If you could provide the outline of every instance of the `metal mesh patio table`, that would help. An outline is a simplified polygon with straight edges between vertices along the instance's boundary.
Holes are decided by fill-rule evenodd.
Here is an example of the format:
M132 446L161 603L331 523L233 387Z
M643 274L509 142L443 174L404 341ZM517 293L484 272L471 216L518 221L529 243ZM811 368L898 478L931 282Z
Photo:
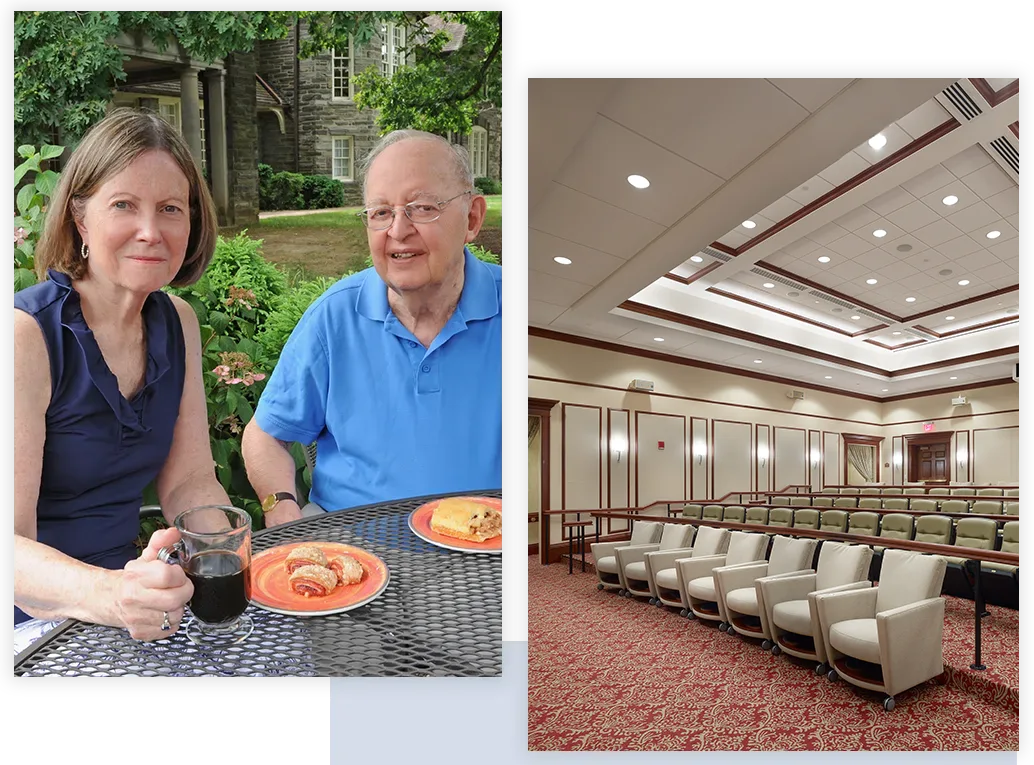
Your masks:
M439 548L414 535L407 524L411 512L440 494L332 512L278 526L253 535L254 554L281 544L304 541L338 542L362 548L383 559L390 571L390 584L378 598L360 608L332 615L300 617L268 612L252 604L248 610L255 630L240 644L216 648L192 644L182 628L169 638L152 642L134 641L124 629L67 620L14 659L16 676L201 676L496 676L501 674L502 592L502 554L466 553ZM500 490L477 490L460 494L501 497Z

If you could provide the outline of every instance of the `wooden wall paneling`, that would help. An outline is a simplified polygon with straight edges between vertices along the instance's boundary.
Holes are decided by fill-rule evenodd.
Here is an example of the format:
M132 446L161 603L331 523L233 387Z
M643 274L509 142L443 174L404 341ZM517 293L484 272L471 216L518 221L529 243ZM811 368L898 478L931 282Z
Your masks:
M1020 479L1019 468L1019 425L990 428L976 428L972 430L971 445L972 449L970 461L974 483L1018 483ZM1015 435L1010 433L1006 431L1015 431Z
M717 500L732 491L750 491L753 459L752 430L751 423L747 422L712 419L711 426L711 438L713 446L711 465L711 479L712 493Z
M759 491L766 491L772 489L770 478L772 472L771 437L771 429L769 425L755 424L755 431L754 490Z
M692 417L690 425L691 432L690 443L690 458L691 462L690 479L690 498L694 500L704 500L710 498L708 483L708 464L710 457L708 451L707 418Z
M822 431L822 449L823 453L822 468L822 486L843 484L840 474L840 445L841 437L839 432Z
M904 483L905 467L904 440L903 436L895 436L892 440L892 453L891 457L892 473L891 485L901 485Z
M802 428L779 426L775 426L773 430L773 445L775 469L774 490L778 491L789 485L808 484L808 464L806 429Z
M608 459L608 482L606 507L629 507L631 503L631 454L630 413L628 409L608 408L607 435ZM611 532L611 520L609 517L606 521L606 534Z
M686 498L687 483L685 446L686 442L686 415L636 411L635 429L636 433L635 506L641 507L659 499ZM658 448L658 442L664 441L664 450Z
M601 509L603 497L603 428L602 407L593 405L569 404L565 402L562 406L562 486L561 509ZM564 540L561 515L553 516L555 536L551 533L552 538Z
M544 511L552 508L553 479L550 470L553 454L560 453L553 444L557 429L551 428L553 412L558 400L534 398L528 397L528 414L540 418L540 489L541 493L540 506ZM540 515L538 551L540 563L548 565L548 549L547 532L552 532Z
M965 430L963 431L956 431L956 450L953 455L953 459L955 463L957 480L961 482L969 482L973 480L971 467L972 463L971 431Z

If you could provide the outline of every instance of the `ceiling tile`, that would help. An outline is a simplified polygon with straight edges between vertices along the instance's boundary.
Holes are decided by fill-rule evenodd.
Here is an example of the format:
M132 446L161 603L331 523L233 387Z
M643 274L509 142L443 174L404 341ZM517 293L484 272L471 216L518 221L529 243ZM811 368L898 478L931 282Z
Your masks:
M807 235L807 238L821 245L827 246L832 242L841 238L849 234L850 232L834 223L829 223L814 231Z
M917 272L901 279L901 285L907 289L914 290L920 290L938 283L938 281L926 273L917 270Z
M528 315L529 323L535 325L548 325L567 309L565 307L554 305L533 299L529 299L528 306Z
M784 196L777 200L761 211L761 215L770 220L777 222L781 221L801 209L803 205L788 197Z
M829 182L835 186L839 186L870 167L871 163L853 151L847 154L825 170L819 173L819 177Z
M981 197L985 199L1009 188L1016 184L997 164L991 163L961 178L963 183Z
M739 228L722 236L718 241L727 246L735 249L746 243L749 239Z
M944 216L949 216L981 200L975 193L959 180L955 180L950 183L922 197L921 201L933 210L940 212ZM943 200L949 196L955 196L958 200L954 205L944 205Z
M893 241L907 233L895 225L885 218L877 218L877 219L858 229L853 232L869 242L872 247L878 247L882 246L884 242ZM883 237L876 237L874 232L881 229L886 232Z
M827 269L827 273L832 274L844 280L850 280L863 279L870 273L870 269L853 261L845 261Z
M914 233L919 229L941 219L941 217L920 201L915 201L902 208L894 211L885 216L890 221L907 232Z
M968 236L964 235L940 244L937 246L937 250L949 258L953 260L976 251L983 248L983 245L976 242Z
M875 245L871 242L855 234L848 234L832 242L828 246L829 249L845 257L852 258L873 248Z
M986 227L995 222L1001 220L1000 214L984 202L979 202L951 215L947 219L950 223L965 233L971 233L979 229Z
M955 181L956 177L941 165L936 165L908 181L902 183L900 186L917 198L920 198Z
M957 292L958 288L954 283L950 284L943 282L919 290L923 295L934 300L940 300L948 296L953 295Z
M907 258L915 255L927 249L927 245L910 234L905 234L881 245L880 248L889 253L898 257ZM903 247L907 249L898 249Z
M881 217L867 207L862 206L838 218L834 221L837 225L849 231L853 232L877 220L881 220Z
M1017 280L1018 275L1015 268L996 259L991 264L980 267L980 274L983 279L990 281L1006 278L1014 281ZM974 253L974 255L966 256L970 258L978 256L982 256L986 257L989 253Z
M1018 232L1010 225L1004 221L1000 221L993 226L993 230L999 230L1000 236L993 240L986 238L986 232L982 229L968 235L973 241L982 247L987 247L1007 241L1018 236ZM991 230L990 226L986 229Z
M910 276L917 275L919 271L901 260L877 269L878 276L896 283L901 280Z
M897 121L898 125L910 135L913 139L917 139L946 121L951 116L935 99L931 99L919 107Z
M533 228L626 259L630 258L665 229L660 225L554 182L530 217L529 225Z
M830 99L852 83L852 79L836 79L828 78L807 79L769 78L770 82L802 106L811 112L815 112Z
M879 248L870 248L869 250L854 258L854 262L865 268L874 269L880 269L892 263L899 262L900 258L892 255Z
M593 286L597 285L626 262L619 258L530 228L529 233L529 267L562 278ZM569 258L573 262L567 266L556 263L553 258L559 256Z
M1018 213L1013 215L1007 216L1006 220L1013 228L1018 230L1019 226L1019 217Z
M914 197L902 188L898 186L886 192L875 199L868 202L866 206L881 216L887 217L889 213L896 211L915 201Z
M987 250L981 250L960 258L956 261L956 265L962 270L974 273L979 272L983 279L996 278L1007 274L998 273L990 274L985 271L989 266L999 265L1003 265L1001 261L993 254Z
M993 195L987 199L987 204L993 208L1000 215L1004 217L1016 214L1018 212L1019 192L1019 186L1012 186L1012 187Z
M805 206L833 189L833 185L818 176L815 176L810 179L793 190L787 193L787 196Z
M820 249L820 245L809 238L805 237L797 241L786 245L782 248L786 253L794 257L801 257Z
M935 247L940 244L951 240L961 235L961 231L946 220L938 220L913 232L915 236L930 246Z
M529 269L528 276L528 287L529 295L533 295L535 300L559 306L569 307L592 288L588 285L557 277L552 274Z
M1001 261L1018 265L1019 259L1019 237L1013 237L1005 241L991 246L989 250L993 255Z
M799 259L794 256L789 254L782 250L780 250L765 257L764 259L766 262L776 266L785 266L794 263Z
M887 140L886 144L878 150L871 149L867 141L853 150L866 159L870 164L874 164L888 157L898 150L912 143L912 137L896 124L892 124L880 131Z
M620 338L623 344L630 343L662 352L675 350L689 346L695 341L695 336L676 330L658 326L633 330ZM656 341L656 337L661 337L664 341Z
M989 164L992 160L979 144L974 144L953 157L941 163L957 178L961 178Z

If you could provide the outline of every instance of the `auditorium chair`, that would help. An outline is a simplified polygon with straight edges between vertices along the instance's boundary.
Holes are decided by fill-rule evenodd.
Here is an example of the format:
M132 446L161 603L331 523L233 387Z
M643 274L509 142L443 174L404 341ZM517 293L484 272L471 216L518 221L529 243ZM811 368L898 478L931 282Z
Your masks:
M923 498L925 499L912 499L910 503L910 510L917 512L937 512L937 500Z
M769 508L765 506L751 506L747 508L745 516L745 523L750 524L755 524L764 525L768 523L769 513Z
M834 498L829 496L813 497L811 501L811 506L816 507L831 507L833 504Z
M880 523L880 519L879 515L875 513L859 511L850 513L848 520L847 533L869 536L877 536Z
M887 487L883 487L881 490L881 495L897 495L902 493L901 487L896 486L891 486Z
M908 510L909 500L905 498L900 497L898 498L889 498L883 500L883 509L894 510Z
M656 596L651 575L646 564L646 554L656 552L680 551L684 554L689 554L694 534L694 526L690 524L663 523L662 533L658 543L654 545L640 545L614 549L619 570L625 586L625 595L629 597L639 597L650 598L652 603Z
M975 495L975 490L972 487L968 488L954 488L950 490L950 496L971 496Z
M820 491L824 494L831 494L835 495L840 493L839 489L835 487L825 487Z
M1003 513L1003 505L1002 501L978 500L973 502L969 510L970 513L988 515L999 515Z
M795 496L790 499L790 506L795 507L807 507L811 506L812 502L810 497L802 496Z
M817 530L820 524L820 518L819 511L811 508L801 508L795 511L793 519L793 528L803 528Z
M723 605L727 627L744 636L763 640L762 647L766 650L771 649L771 632L769 628L758 581L764 578L777 578L811 571L817 545L817 539L799 539L787 536L778 535L773 538L769 560L732 568L722 568L715 571L717 593Z
M822 511L820 517L819 530L827 532L845 532L848 526L848 512L839 509Z
M956 525L953 546L984 550L994 550L997 540L997 524L994 520L985 518L961 518ZM971 599L974 597L973 582L969 574L965 569L965 557L946 555L945 559L947 563L947 570L944 580L944 594Z
M683 506L682 513L683 517L700 520L702 516L702 505L690 503Z
M819 630L831 669L827 675L830 680L842 679L853 685L886 694L882 705L887 712L894 708L894 695L940 675L944 671L942 648L945 602L940 596L945 570L945 562L942 557L889 548L885 554L882 577L877 587L844 592L818 594L814 600L820 625Z
M776 656L783 652L807 660L815 661L817 674L825 674L827 657L815 607L815 596L820 593L837 592L871 587L867 577L873 550L867 546L825 541L820 548L817 567L814 572L759 582L773 641L772 654Z
M837 508L848 508L853 509L857 507L858 501L858 497L841 497L834 501L833 506Z
M1007 515L1018 516L1019 510L1019 505L1018 501L1013 501L1004 503L1003 514Z
M952 519L946 516L927 515L916 517L914 541L946 545L951 543L952 529Z
M979 489L975 492L976 496L986 496L1003 497L1003 489L992 487L987 488L983 488Z
M774 496L772 500L772 505L777 506L790 507L790 496Z
M850 495L857 496L859 492L859 487L853 486L841 488L840 493L842 495Z
M745 508L741 506L728 506L724 508L722 519L725 522L745 523Z
M719 621L723 624L727 621L716 591L714 571L720 568L732 568L749 563L764 562L769 540L766 534L733 531L730 536L727 553L679 560L675 563L682 596L692 615L702 619Z
M661 522L641 521L634 521L632 527L631 538L625 541L592 543L590 547L599 580L598 589L617 589L622 595L625 588L614 551L619 547L646 545L655 545L659 542L663 530Z
M867 497L859 499L858 508L861 509L882 509L882 499L878 497Z
M927 494L931 496L949 496L949 489L946 487L935 487L928 489Z
M1013 488L1011 489L1006 489L1004 492L1004 496L1009 497L1014 497L1019 498L1019 488Z
M965 513L969 512L969 502L965 500L945 500L940 503L940 512L945 513Z
M878 487L864 487L859 490L859 495L879 495L882 490Z
M770 507L767 526L788 528L792 526L794 515L793 510L787 507Z
M982 589L986 602L1014 609L1019 609L1018 592L1019 566L1003 563L986 561L981 563L982 573ZM1000 551L1019 554L1019 521L1009 521L1003 525L1001 540Z
M728 547L730 530L701 525L697 530L691 551L678 553L664 553L658 552L651 554L649 563L654 589L657 594L658 605L680 608L683 616L688 615L688 603L683 601L675 565L678 560L698 556L710 556L725 552Z
M724 508L722 505L710 504L703 507L703 520L721 521L724 513Z
M883 516L880 525L878 536L884 538L896 540L912 540L915 533L915 516L902 513L891 513ZM870 569L869 578L874 581L878 580L882 562L882 555L886 548L876 545L874 549L874 554Z

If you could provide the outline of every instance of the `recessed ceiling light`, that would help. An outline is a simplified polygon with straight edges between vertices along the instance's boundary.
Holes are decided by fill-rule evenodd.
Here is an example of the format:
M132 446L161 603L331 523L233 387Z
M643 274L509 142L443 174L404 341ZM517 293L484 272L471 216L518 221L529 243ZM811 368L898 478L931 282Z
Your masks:
M882 229L878 229L873 231L873 236L878 238L882 238L886 236L887 232Z
M954 195L948 195L942 199L942 203L947 206L952 206L958 202L958 197Z
M859 315L852 315L851 318L853 320L860 320L861 316Z
M650 181L641 175L631 175L626 179L633 187L640 189L644 189L650 186Z
M902 332L898 331L894 331L893 333L892 331L892 335L896 336L900 336Z
M832 379L832 376L826 375L824 379L828 379L826 380Z
M878 280L874 278L866 279L866 283L870 285L874 285L878 283Z
M763 284L763 287L767 289L771 289L775 286L773 283L767 282Z
M948 379L952 380L956 380L959 378L956 376L952 376Z
M887 141L886 137L881 132L868 140L868 144L872 149L877 150L882 148L886 145Z
M881 392L887 392L890 390L888 389L881 389Z
M751 220L747 220L742 223L743 228L751 229L755 228L757 224Z
M997 230L992 230L985 235L989 239L994 239L998 238L1001 234L1001 232Z
M968 286L971 282L967 279L963 279L958 282L959 287L960 286Z
M821 256L818 258L818 262L822 263L826 263L830 262L830 257L828 256Z
M756 364L761 364L763 360L759 359L755 359L754 362Z
M573 262L568 258L560 256L556 256L558 257L554 257L554 261L559 264L564 265L569 265Z
M659 342L664 342L664 338L660 337L656 337L655 336L654 341Z
M916 298L910 296L905 299L906 302L911 303L915 302L916 300Z
M690 257L691 262L700 263L704 262L702 257L698 255L695 255Z
M945 316L945 318L946 321L951 321L955 319L955 316L953 315L949 315Z

